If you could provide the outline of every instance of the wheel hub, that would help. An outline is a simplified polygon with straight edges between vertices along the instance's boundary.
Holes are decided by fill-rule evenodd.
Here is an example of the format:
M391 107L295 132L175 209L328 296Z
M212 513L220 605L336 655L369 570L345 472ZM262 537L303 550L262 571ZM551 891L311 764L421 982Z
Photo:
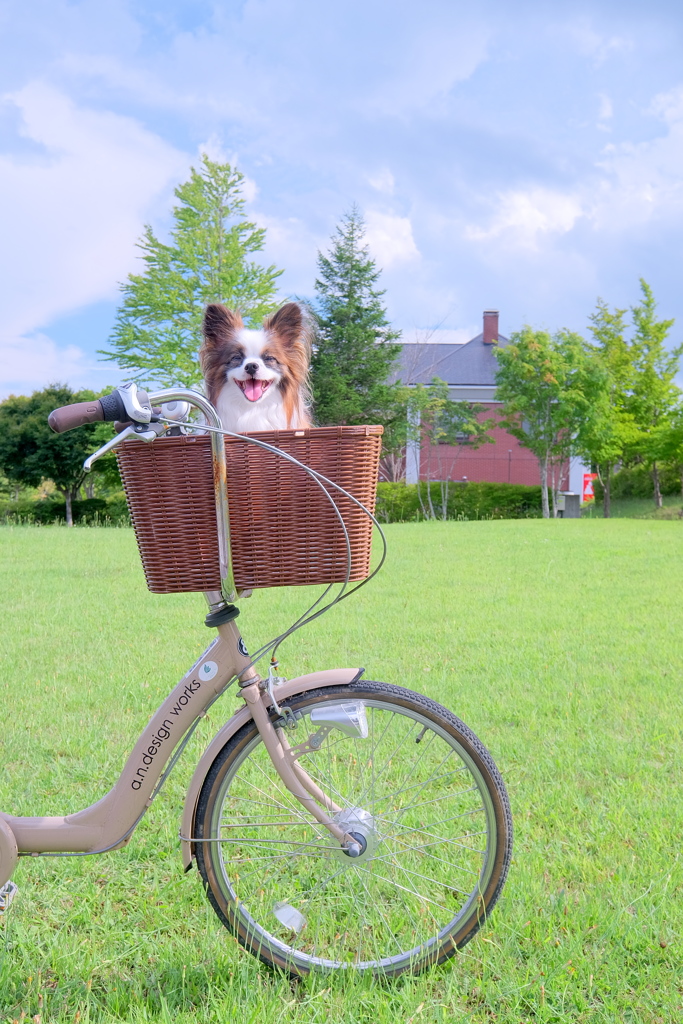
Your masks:
M349 867L354 864L358 865L372 859L377 845L378 839L373 816L363 808L355 807L341 810L335 814L333 820L352 837L356 845L355 849L345 849L341 847L335 851L337 858Z

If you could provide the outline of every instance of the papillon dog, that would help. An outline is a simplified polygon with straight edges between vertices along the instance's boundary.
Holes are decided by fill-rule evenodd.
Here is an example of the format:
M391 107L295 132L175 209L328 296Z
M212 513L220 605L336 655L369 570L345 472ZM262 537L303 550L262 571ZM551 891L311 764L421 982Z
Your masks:
M206 307L203 323L204 340L199 355L207 396L217 410L224 429L239 433L308 427L310 398L307 379L311 347L311 329L309 320L298 303L288 302L264 321L262 329L254 330L245 328L240 314L219 304L211 304Z

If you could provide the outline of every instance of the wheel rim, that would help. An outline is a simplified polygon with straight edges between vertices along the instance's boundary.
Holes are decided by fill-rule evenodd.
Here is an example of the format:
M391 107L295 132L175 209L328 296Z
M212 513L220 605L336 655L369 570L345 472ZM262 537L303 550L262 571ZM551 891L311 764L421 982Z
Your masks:
M229 920L252 949L269 948L283 963L308 969L398 970L414 962L436 957L444 944L480 913L494 866L497 843L495 810L485 777L472 755L450 731L420 710L390 700L364 699L369 729L367 739L349 738L334 730L319 749L298 759L301 765L341 809L335 817L359 837L361 856L350 858L322 826L314 823L276 775L258 734L253 736L228 768L217 792L211 822L211 836L222 841L209 843L204 855L211 861ZM311 708L340 702L332 695L297 707L302 716L289 741L295 746L316 730L307 717Z

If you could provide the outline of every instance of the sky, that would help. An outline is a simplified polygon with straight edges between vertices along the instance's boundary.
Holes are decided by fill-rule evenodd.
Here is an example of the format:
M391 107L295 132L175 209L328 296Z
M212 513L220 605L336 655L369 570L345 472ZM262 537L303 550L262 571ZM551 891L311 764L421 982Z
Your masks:
M147 222L164 238L170 227L174 189L205 154L234 163L246 175L247 214L267 231L263 262L283 268L280 297L313 295L318 250L325 250L342 215L355 201L366 219L369 249L381 268L388 315L405 340L463 341L480 331L483 309L500 309L500 329L505 335L524 326L585 331L598 297L622 309L637 304L641 276L653 287L661 316L676 319L670 343L683 342L683 7L678 0L574 0L570 3L497 0L344 0L325 4L307 0L0 0L0 394L25 393L57 381L96 389L123 379L116 367L97 358L112 329L122 280L141 267L136 245Z

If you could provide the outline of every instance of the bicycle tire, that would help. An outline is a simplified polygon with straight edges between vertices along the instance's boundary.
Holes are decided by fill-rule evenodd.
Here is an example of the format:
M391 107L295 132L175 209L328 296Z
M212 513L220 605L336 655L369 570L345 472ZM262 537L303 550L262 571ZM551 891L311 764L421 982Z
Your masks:
M490 914L502 890L512 855L512 819L505 785L488 751L460 718L427 697L391 684L364 681L306 692L282 703L299 719L297 729L287 734L293 746L316 732L309 712L346 702L363 702L368 721L368 737L349 737L332 730L317 751L304 754L298 762L338 804L345 828L358 828L365 848L358 859L350 858L328 832L307 814L278 777L253 722L244 725L217 755L204 780L195 815L196 859L208 897L220 919L246 949L269 965L293 975L347 968L391 977L445 961L472 938Z

